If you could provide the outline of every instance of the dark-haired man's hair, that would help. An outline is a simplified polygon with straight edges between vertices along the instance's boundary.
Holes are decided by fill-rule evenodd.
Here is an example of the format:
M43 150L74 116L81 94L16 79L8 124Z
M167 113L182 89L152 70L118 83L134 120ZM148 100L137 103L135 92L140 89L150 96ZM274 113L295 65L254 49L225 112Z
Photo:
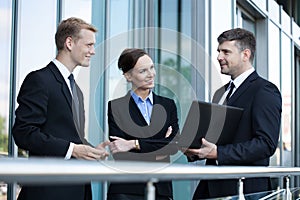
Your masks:
M219 44L221 44L226 41L235 41L235 44L240 51L242 51L246 49L249 49L251 52L250 61L253 62L256 49L256 41L255 37L253 33L247 30L240 28L234 28L236 29L231 29L224 32L217 38Z

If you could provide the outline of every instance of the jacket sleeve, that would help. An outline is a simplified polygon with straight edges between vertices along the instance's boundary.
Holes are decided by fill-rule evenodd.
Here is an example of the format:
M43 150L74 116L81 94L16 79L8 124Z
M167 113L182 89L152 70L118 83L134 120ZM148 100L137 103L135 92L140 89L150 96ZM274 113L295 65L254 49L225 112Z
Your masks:
M174 101L173 100L169 100L166 107L164 108L167 113L167 118L166 123L162 130L160 130L159 137L158 139L157 137L144 139L139 139L139 141L141 148L141 152L155 152L159 155L166 155L164 154L171 155L176 154L178 151L178 147L176 141L177 143L179 132L179 127L178 122L177 109ZM165 135L167 131L169 126L173 127L172 128L172 132L170 136L166 138ZM159 121L160 115L156 116L153 116L158 118Z
M16 145L24 150L28 150L31 154L36 155L63 157L66 155L67 150L69 147L69 141L64 140L53 136L42 131L42 126L46 123L47 119L48 105L49 97L48 90L46 85L50 83L45 83L38 73L30 73L25 79L21 87L17 100L19 105L16 111L16 115L15 122L13 127L12 132Z
M117 115L118 111L113 114L112 107L112 103L111 100L108 104L108 118L109 132L109 136L117 136L129 140L138 139L140 147L140 150L136 150L134 149L129 152L113 154L114 159L138 160L155 160L156 155L166 155L174 154L178 151L177 146L173 145L169 145L170 141L174 140L179 130L178 124L177 111L174 101L170 101L169 109L164 108L168 113L167 121L165 123L163 128L156 134L152 137L148 138L138 137L134 136L134 134L131 135L117 125L115 118L119 116L112 116ZM171 135L167 138L165 138L165 135L169 126L172 126L172 131ZM140 133L143 130L139 130ZM123 124L128 124L127 122ZM143 129L144 127L140 127Z

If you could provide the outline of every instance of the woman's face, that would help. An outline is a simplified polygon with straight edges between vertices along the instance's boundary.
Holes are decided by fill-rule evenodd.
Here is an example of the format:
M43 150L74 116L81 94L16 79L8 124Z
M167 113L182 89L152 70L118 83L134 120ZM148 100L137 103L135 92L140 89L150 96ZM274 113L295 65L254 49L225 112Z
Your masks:
M149 90L153 88L154 86L154 81L156 73L152 59L147 55L143 55L145 56L140 57L136 63L133 69L132 69L124 74L127 81L132 83L132 89L136 91L136 92L141 91Z

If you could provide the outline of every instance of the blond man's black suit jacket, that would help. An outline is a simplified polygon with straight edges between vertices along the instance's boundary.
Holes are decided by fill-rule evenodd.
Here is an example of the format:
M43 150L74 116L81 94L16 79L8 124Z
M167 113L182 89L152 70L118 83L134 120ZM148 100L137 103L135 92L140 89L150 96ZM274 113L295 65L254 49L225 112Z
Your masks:
M17 146L28 151L30 157L37 157L44 158L55 157L63 159L66 155L70 142L77 144L87 143L84 139L84 121L83 96L81 91L76 84L80 105L80 128L76 127L73 119L72 108L72 97L67 84L58 69L52 61L46 67L28 74L22 84L17 100L19 105L16 111L15 123L12 130L12 133ZM91 199L91 188L89 183L87 184L81 184L61 185L57 184L49 185L37 185L35 186L23 185L18 199L23 200L86 200Z
M168 155L163 159L158 162L170 162L170 155L175 154L178 150L176 145L172 145L168 142L176 140L176 136L179 130L178 123L177 110L174 100L153 94L153 107L150 124L148 125L141 113L138 107L131 96L130 91L127 95L121 98L113 100L108 103L108 113L109 135L112 136L117 136L129 140L133 140L138 139L140 146L140 150L132 150L129 152L113 154L114 159L117 160L143 161L156 162L156 155ZM108 194L131 194L144 195L145 193L146 183L111 183L109 187ZM155 184L157 194L163 196L172 197L172 187L171 180L167 182L160 182ZM172 133L167 139L165 136L169 126L172 126Z

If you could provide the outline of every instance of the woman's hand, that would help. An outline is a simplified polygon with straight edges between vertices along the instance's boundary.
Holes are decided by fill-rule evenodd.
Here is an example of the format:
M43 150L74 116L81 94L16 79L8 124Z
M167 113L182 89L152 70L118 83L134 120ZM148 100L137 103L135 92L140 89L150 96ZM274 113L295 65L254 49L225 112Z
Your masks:
M167 131L165 135L165 138L167 138L171 135L172 131L172 126L169 126ZM170 155L157 155L156 158L157 161L159 161L164 159L168 156Z
M165 135L165 138L167 138L171 135L172 131L172 126L169 126L167 131Z
M109 137L115 141L110 142L109 146L110 150L112 153L113 154L120 152L126 152L130 151L130 150L135 148L135 140L126 140L122 138L115 136L111 136Z

